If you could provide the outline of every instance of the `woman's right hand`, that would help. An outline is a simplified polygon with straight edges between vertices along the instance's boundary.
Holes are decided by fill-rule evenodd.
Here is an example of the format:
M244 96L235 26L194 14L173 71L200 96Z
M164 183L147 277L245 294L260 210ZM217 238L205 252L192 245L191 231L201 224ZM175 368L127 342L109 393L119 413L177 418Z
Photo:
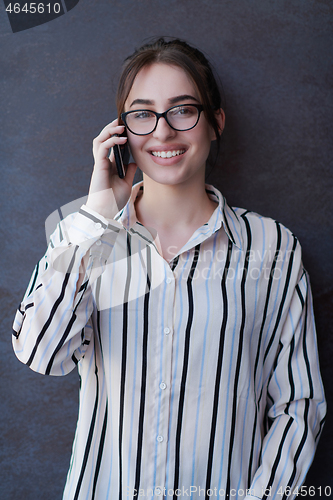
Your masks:
M120 136L124 131L124 125L118 125L118 118L106 126L94 140L93 143L94 168L89 189L88 199L86 205L108 219L112 219L121 208L123 208L130 197L134 175L137 167L135 163L131 163L127 166L125 176L123 179L119 177L115 163L113 150L110 157L108 157L109 149L113 147L115 144L124 145L128 137ZM119 134L118 138L115 134Z

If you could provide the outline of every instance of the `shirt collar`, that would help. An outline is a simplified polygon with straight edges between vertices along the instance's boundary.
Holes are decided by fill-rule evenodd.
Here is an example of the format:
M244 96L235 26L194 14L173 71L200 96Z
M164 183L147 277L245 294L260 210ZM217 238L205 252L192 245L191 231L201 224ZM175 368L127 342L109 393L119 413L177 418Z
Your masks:
M198 231L202 230L206 238L218 230L222 226L232 243L239 248L242 249L243 244L242 229L241 223L233 208L229 206L220 191L211 185L205 184L206 191L210 199L218 203L218 205L207 223L202 226ZM125 206L115 217L126 229L133 233L138 233L146 240L153 243L152 235L137 219L134 203L139 194L143 189L143 181L135 184L132 188L132 192L130 198Z
M207 223L212 230L214 232L219 229L222 225L231 242L241 250L243 245L242 227L241 223L233 208L229 206L225 198L218 189L211 185L205 184L206 190L209 197L214 201L218 202L218 206Z

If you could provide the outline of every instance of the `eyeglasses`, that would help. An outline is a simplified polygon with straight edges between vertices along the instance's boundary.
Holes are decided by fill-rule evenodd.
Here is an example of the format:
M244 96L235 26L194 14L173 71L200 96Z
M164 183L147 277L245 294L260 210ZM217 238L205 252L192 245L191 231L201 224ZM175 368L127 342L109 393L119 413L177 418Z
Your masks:
M121 118L130 132L136 135L148 135L156 129L159 120L162 116L171 128L177 131L186 131L195 127L199 120L201 111L203 111L203 106L195 104L187 104L174 106L162 113L158 113L151 110L142 109L126 112L121 114Z

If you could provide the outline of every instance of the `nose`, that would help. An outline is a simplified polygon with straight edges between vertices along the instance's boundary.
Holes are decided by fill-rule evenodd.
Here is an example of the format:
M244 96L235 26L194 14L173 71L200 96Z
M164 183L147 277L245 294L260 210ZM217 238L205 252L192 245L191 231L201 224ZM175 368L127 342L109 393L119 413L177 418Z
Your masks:
M155 131L153 133L154 138L155 138L161 141L166 141L166 140L175 136L177 132L169 126L169 125L164 117L160 117L157 124Z

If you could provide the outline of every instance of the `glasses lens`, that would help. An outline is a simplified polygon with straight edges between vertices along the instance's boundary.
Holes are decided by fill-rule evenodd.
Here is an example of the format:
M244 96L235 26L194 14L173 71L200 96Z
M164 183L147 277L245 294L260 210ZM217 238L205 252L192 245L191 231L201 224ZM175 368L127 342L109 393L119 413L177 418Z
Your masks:
M166 114L166 118L169 125L176 130L183 131L193 128L197 123L199 118L200 112L196 106L188 104L190 105L184 105L172 107ZM155 114L148 110L136 110L126 114L126 125L131 132L138 135L146 135L151 133L155 128L157 122L157 118Z
M174 107L168 111L167 115L167 119L170 125L177 130L182 131L187 130L194 127L198 121L199 115L199 110L193 105L184 105L180 106Z
M154 129L156 122L156 115L148 110L139 110L128 113L126 117L126 123L128 128L135 134L148 134Z

